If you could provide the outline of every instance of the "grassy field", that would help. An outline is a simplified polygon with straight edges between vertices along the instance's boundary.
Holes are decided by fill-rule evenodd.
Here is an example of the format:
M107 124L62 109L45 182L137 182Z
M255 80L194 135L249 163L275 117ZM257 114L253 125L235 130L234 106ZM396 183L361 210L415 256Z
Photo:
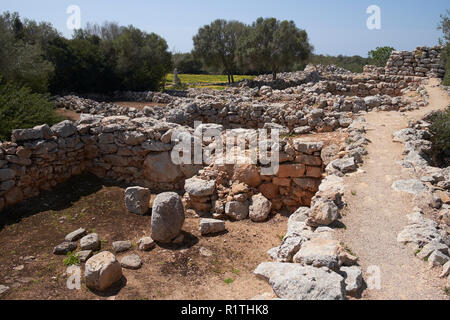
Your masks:
M189 88L207 88L216 89L220 90L226 88L222 84L228 83L228 79L227 75L205 75L199 74L201 75L191 74L179 74L179 77L183 85L185 85ZM235 82L237 82L246 79L253 79L255 76L241 75L234 75ZM166 79L166 88L172 86L173 82L173 74L167 74Z

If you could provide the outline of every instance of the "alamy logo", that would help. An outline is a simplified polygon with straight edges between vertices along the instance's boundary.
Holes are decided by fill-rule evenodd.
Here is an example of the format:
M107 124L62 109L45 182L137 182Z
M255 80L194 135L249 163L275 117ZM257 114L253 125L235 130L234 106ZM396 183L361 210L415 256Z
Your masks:
M216 128L204 125L200 122L195 122L194 127L196 128L193 134L186 131L175 131L172 135L172 141L175 145L171 153L172 162L176 165L182 165L191 164L200 165L204 164L208 165L215 164L221 165L228 164L261 164L261 175L273 175L277 173L279 168L279 153L280 145L278 129L271 129L270 134L270 138L267 129L248 129L243 132L239 130L227 130L224 132Z
M81 10L79 6L75 5L71 5L67 8L66 13L70 15L67 20L66 25L69 30L73 30L80 29L81 27Z
M381 28L381 10L379 6L375 5L372 5L367 8L366 13L370 15L367 20L366 24L368 29L371 30L380 30Z

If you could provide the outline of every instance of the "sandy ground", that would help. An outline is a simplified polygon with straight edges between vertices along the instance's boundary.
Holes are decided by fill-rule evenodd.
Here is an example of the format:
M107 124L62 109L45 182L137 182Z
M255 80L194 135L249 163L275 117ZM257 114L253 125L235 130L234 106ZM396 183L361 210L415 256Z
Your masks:
M411 174L402 169L396 162L402 159L403 145L392 141L392 132L408 127L408 119L419 120L427 113L433 110L446 108L450 102L448 95L442 90L436 86L437 80L432 79L426 87L430 96L430 103L427 107L404 114L397 112L370 112L366 117L368 127L367 138L372 142L368 147L368 155L362 168L365 172L357 173L345 178L345 201L349 204L342 221L346 225L346 230L339 231L341 240L359 257L366 281L375 273L367 272L368 268L372 266L378 266L381 274L381 290L366 290L363 299L450 299L443 291L446 279L438 279L439 269L428 270L428 264L416 258L412 250L396 241L397 234L409 223L406 216L413 208L412 196L405 193L392 191L391 186L395 180L411 178Z

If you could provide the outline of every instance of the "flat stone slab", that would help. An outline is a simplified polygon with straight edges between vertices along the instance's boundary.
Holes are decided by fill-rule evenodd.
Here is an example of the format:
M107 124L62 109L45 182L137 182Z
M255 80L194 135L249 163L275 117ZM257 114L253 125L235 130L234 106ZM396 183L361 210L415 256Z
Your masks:
M428 188L419 180L415 179L412 179L408 180L400 180L396 181L393 183L392 188L396 191L406 192L415 195L419 194L424 191L428 191Z
M266 262L259 265L254 272L259 277L268 280L274 291L279 298L289 300L343 300L345 297L345 285L344 278L340 275L330 270L323 268L317 268L309 266L302 266L298 264L271 262Z
M128 269L133 269L135 270L141 268L142 264L142 261L140 257L136 254L131 254L133 255L129 255L122 258L120 262L122 267Z
M75 242L63 242L54 248L53 253L56 255L67 255L67 253L71 252L77 249L77 243Z
M124 252L130 250L132 247L132 245L130 241L116 241L112 243L113 250L117 253Z
M82 237L86 235L86 230L83 228L79 228L79 229L72 232L66 235L65 240L69 242L73 242L78 240L82 238Z

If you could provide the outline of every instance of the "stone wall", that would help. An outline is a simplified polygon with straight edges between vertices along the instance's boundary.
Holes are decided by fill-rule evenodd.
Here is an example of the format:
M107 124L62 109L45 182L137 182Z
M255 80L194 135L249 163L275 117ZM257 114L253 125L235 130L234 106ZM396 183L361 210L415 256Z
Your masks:
M41 190L49 190L73 176L88 172L100 177L149 188L154 192L179 190L183 189L185 180L197 174L207 164L195 165L174 165L170 156L175 144L172 140L172 134L193 134L194 129L146 117L131 119L125 116L105 117L101 116L83 115L78 122L64 121L50 128L46 124L32 129L24 129L14 130L12 134L12 142L5 142L0 145L0 211L6 206L11 206L24 200L38 195ZM283 205L292 206L296 203L306 204L314 194L322 173L322 163L320 157L320 149L303 151L296 147L289 146L285 140L282 144L282 164L279 173L275 177L259 176L260 183L254 187L270 190L278 196ZM261 165L257 164L255 168L259 171Z
M382 74L387 76L390 75L413 76L417 77L442 78L445 74L445 67L441 59L441 54L442 46L437 46L433 47L417 47L413 52L405 51L394 51L391 55L387 63L385 68L380 68L373 66L364 66L364 73Z

